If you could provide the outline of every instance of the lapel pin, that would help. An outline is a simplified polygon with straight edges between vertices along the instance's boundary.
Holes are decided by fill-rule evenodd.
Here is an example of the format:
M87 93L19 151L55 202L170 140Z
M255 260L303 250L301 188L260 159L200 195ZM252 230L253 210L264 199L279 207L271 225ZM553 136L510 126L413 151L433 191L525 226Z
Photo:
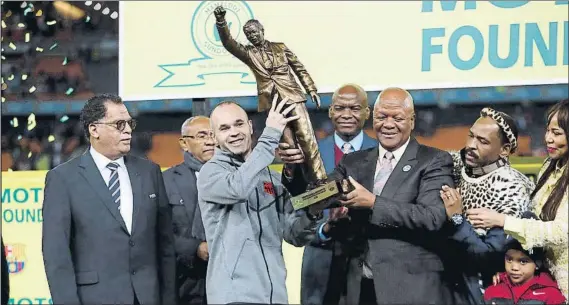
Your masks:
M405 165L402 170L404 171L402 172L406 172L410 171L411 167L410 165Z

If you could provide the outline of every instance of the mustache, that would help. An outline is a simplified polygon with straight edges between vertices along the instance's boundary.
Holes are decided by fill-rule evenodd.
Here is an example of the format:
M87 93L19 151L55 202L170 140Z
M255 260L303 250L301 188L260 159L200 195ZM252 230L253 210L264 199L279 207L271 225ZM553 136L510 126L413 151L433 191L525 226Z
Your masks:
M473 150L475 149L471 149L467 148L465 150L465 154L469 154L473 155L477 160L479 157L479 155Z

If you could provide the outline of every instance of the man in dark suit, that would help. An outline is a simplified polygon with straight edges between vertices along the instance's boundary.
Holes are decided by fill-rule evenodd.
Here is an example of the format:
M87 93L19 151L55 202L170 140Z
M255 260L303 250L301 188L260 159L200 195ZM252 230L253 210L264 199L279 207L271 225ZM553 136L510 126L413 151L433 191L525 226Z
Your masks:
M174 229L175 246L177 261L177 294L181 304L206 304L205 282L208 257L209 256L205 233L198 203L197 180L201 166L213 156L215 144L209 118L201 116L197 116L188 119L183 123L179 142L184 154L184 162L169 169L163 173L166 188L172 213Z
M355 84L345 84L336 90L332 97L332 103L329 109L329 116L334 126L334 134L325 138L318 142L318 146L327 173L331 173L344 155L352 152L377 146L377 141L365 134L362 129L370 114L367 95L364 89ZM306 246L304 250L301 280L301 304L338 304L344 289L346 277L344 272L346 263L346 256L342 253L340 243L321 235L322 242L314 242ZM327 219L341 216L345 213L333 213L341 211L332 210L333 217L330 217L330 210L325 210L324 214ZM285 169L284 174L294 169L293 163L288 163ZM278 146L284 150L289 147L287 143L282 143ZM325 223L321 225L321 230L324 230Z
M94 96L88 100L82 109L80 119L91 146L84 154L61 165L48 172L44 189L42 247L45 268L53 304L175 304L175 259L172 220L160 167L147 160L129 156L131 134L136 125L120 97L108 94Z
M349 178L355 189L343 197L338 203L349 208L349 220L335 226L326 232L328 236L350 246L350 249L343 249L349 256L346 304L448 304L454 302L450 285L444 277L442 255L446 238L440 231L447 220L445 208L439 193L443 185L454 185L452 177L452 158L448 153L418 143L411 135L415 122L413 99L407 91L399 88L388 88L380 94L374 108L373 117L374 129L381 144L377 147L345 155L329 178L334 179ZM301 175L295 175L294 179L301 179Z

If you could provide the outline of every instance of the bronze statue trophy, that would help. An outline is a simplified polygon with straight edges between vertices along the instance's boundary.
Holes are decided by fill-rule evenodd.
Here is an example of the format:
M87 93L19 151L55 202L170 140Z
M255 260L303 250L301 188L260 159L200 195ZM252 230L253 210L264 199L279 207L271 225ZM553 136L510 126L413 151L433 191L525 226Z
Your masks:
M278 95L277 104L287 97L287 103L295 103L295 108L290 112L291 116L298 115L299 119L291 122L284 131L282 141L293 147L300 147L305 157L305 163L303 167L303 173L306 180L313 186L317 187L303 194L292 198L294 208L299 209L321 201L337 194L343 189L341 182L326 182L327 177L314 132L305 103L307 99L302 89L295 79L293 73L297 76L304 88L318 108L320 107L320 99L314 82L304 66L290 49L283 43L268 41L264 39L264 29L260 22L254 19L247 21L243 27L244 33L251 45L243 45L234 40L230 33L225 17L226 12L224 8L219 5L214 11L218 33L223 45L227 51L246 64L255 75L258 93L258 112L269 110L274 94Z

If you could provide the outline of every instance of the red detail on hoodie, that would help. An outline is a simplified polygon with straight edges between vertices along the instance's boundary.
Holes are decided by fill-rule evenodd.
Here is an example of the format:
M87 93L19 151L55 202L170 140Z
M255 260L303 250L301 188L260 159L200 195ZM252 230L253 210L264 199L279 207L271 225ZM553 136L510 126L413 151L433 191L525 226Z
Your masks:
M274 195L275 194L273 186L273 184L269 182L264 182L264 190L267 194L272 195Z

